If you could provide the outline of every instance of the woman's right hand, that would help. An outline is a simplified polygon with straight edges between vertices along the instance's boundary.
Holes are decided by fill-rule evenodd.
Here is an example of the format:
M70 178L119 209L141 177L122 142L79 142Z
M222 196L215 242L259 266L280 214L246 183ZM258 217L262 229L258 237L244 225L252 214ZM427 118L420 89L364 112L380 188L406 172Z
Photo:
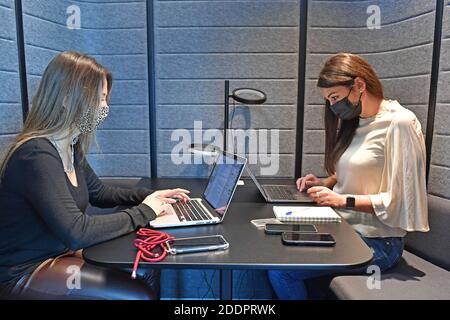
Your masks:
M305 189L306 189L313 186L324 186L324 184L322 180L317 178L315 175L311 174L307 174L306 176L300 178L296 180L297 189L301 192L305 191Z

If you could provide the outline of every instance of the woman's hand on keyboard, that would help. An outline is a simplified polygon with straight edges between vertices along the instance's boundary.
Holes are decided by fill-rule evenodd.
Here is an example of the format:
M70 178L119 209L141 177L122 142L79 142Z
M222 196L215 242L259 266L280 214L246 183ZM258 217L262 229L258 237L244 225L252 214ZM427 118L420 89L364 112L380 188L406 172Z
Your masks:
M149 195L144 199L143 203L147 205L153 209L157 216L163 215L169 209L171 204L178 202L173 198L178 198L185 202L190 201L190 197L186 194L191 192L185 189L177 188L175 189L170 189L160 190L156 191Z
M185 201L190 201L190 197L186 194L190 193L190 191L185 189L178 188L174 189L170 189L160 190L156 191L150 195L148 196L153 196L159 199L164 202L173 204L177 201L173 198L178 198Z
M296 183L297 189L301 192L306 191L304 190L310 188L308 187L317 186L324 186L323 182L322 180L317 178L315 175L311 174L307 174L307 175L298 179L297 179Z

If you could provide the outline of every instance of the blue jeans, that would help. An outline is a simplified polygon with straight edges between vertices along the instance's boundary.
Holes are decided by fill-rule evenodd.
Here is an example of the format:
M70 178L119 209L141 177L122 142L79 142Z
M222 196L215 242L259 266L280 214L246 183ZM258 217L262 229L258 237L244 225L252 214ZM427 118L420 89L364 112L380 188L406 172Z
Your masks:
M279 299L288 300L303 300L307 299L307 290L303 280L327 275L348 273L349 269L334 269L332 270L269 270L268 275L269 279L276 294ZM377 265L382 272L391 268L396 265L402 256L404 245L404 241L402 237L380 238L369 238L361 237L373 251L373 259L369 265ZM366 274L368 265L361 268L351 270L351 274Z

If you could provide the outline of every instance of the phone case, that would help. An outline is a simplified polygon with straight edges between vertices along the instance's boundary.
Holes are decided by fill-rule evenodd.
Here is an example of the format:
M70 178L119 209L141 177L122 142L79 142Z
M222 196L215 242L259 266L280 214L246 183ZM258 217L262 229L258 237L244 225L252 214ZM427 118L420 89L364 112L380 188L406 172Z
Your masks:
M306 233L316 233L318 232L316 226L309 224L305 224L309 226L313 226L313 228L315 230L310 230L302 231L304 230L299 231L289 230L290 231L286 230L277 229L276 227L281 224L266 224L264 228L265 233L267 234L274 235L278 235L283 233L284 232ZM301 224L293 224L296 225L303 225ZM287 224L290 225L292 224Z
M168 250L169 254L174 254L172 255L187 253L192 253L209 251L222 250L228 249L229 244L222 235L216 235L212 236L195 237L175 239L177 240L196 239L201 239L214 237L215 238L219 237L225 243L219 244L209 244L191 245L187 245L182 248L176 248L172 246L170 241L166 243Z
M327 247L336 245L334 240L328 241L322 241L316 240L318 241L312 240L289 240L285 238L285 233L283 233L281 239L283 244L287 245L302 246L327 246ZM316 234L319 235L321 234Z

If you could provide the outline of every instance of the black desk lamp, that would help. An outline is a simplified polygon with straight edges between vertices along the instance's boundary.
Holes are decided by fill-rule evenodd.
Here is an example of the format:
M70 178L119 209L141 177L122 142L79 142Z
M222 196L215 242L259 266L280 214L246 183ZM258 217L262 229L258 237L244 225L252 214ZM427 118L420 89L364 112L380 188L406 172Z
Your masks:
M249 88L239 88L234 90L230 96L229 91L229 80L225 80L225 94L224 127L224 140L223 150L227 151L226 150L227 144L227 131L229 128L229 97L236 101L244 104L251 105L256 105L263 104L266 100L266 94L260 90Z
M225 80L224 101L224 126L223 147L223 151L227 151L227 132L229 128L229 99L231 98L235 101L248 105L254 105L263 104L266 100L266 94L260 90L249 88L238 88L234 90L231 95L229 92L229 80ZM206 144L191 144L189 150L190 148L191 153L198 153L210 155L216 154L222 151L221 150L219 147Z

